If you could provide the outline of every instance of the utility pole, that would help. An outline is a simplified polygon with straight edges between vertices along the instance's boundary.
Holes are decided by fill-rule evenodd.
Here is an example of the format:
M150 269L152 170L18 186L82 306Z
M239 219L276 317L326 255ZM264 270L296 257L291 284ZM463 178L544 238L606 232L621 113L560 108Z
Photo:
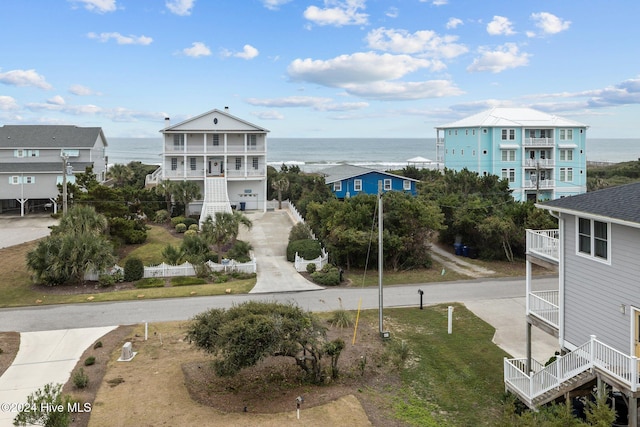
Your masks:
M69 156L63 149L60 155L62 159L63 181L63 215L66 215L68 206L67 199L68 199L67 190L67 167L68 169L67 163Z

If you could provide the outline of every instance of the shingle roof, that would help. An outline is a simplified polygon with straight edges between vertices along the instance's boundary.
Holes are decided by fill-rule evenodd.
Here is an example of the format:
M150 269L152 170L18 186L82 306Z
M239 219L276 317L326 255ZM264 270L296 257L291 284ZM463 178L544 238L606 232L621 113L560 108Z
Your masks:
M378 170L347 164L340 165L331 167L329 167L318 172L325 176L325 183L329 184L335 182L371 173L377 173L405 180L415 181L417 182L418 180L401 176Z
M555 211L566 212L572 214L584 213L604 217L616 221L620 221L631 222L640 224L640 182L628 184L558 199L541 203L538 206Z
M529 108L500 108L496 107L476 114L460 120L440 126L435 129L457 128L488 127L589 127L579 122L553 115Z
M106 146L108 145L100 127L79 127L71 125L5 125L0 128L0 148L54 148L93 147L101 134Z

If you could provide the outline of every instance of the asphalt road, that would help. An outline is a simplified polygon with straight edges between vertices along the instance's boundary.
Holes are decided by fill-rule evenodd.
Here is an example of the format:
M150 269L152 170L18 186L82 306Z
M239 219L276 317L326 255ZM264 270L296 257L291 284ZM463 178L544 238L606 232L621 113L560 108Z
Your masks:
M90 303L0 309L0 332L9 331L25 332L134 324L142 322L154 322L186 320L210 308L225 308L250 300L273 301L295 301L300 307L313 311L331 311L342 307L349 310L356 309L361 298L363 309L379 308L378 287L366 288L333 288L316 291L264 294L225 295L221 296L100 303ZM424 290L423 300L425 305L455 302L465 302L506 299L524 297L525 293L525 278L490 279L397 286L384 288L384 308L397 307L419 306L419 289ZM532 282L534 290L552 289L557 288L557 277L538 278Z

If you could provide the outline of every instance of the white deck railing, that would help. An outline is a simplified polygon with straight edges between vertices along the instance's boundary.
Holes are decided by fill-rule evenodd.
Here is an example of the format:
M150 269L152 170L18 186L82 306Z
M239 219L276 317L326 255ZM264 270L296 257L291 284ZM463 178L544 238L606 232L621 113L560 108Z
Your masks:
M542 257L552 261L559 262L559 230L555 229L545 230L533 230L527 229L526 232L526 253Z
M529 313L538 317L556 328L559 328L559 306L558 302L559 294L558 290L548 290L544 291L537 291L528 293L529 303Z
M617 379L634 392L638 390L640 385L638 378L638 359L634 356L627 355L599 341L592 335L589 341L566 355L560 356L553 362L546 366L532 360L531 372L525 372L526 366L526 359L504 359L504 375L505 387L514 392L530 407L535 406L534 400L550 390L560 388L564 383L585 371L595 368Z

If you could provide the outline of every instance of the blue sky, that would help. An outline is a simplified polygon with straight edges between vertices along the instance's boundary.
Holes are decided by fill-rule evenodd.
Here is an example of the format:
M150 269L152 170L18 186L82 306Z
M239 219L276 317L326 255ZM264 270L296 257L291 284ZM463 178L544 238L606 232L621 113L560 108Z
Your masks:
M435 127L494 106L528 106L589 124L588 137L640 138L637 126L640 115L640 2L636 0L529 1L497 0L235 0L1 0L0 11L4 21L0 28L0 124L67 124L102 127L107 137L157 137L167 115L172 124L216 108L230 107L230 113L270 130L270 137L435 137Z

